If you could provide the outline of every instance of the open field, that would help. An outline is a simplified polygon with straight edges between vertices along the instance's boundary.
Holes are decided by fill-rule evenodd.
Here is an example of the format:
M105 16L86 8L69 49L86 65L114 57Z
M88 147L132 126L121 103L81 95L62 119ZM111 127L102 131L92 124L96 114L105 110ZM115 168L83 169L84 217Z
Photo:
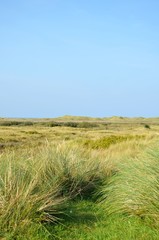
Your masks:
M158 239L159 231L159 149L159 119L129 118L116 117L108 118L94 118L65 116L61 118L51 119L0 119L0 239L54 239L79 240L130 239Z

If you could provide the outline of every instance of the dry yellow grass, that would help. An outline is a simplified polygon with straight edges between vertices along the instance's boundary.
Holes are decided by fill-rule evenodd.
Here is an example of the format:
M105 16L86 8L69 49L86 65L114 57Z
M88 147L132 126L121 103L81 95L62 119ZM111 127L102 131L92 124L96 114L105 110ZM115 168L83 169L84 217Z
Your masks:
M96 128L85 128L59 127L48 127L40 125L22 126L0 126L0 149L3 145L8 146L13 146L18 147L25 146L35 146L42 145L46 140L46 138L49 142L53 142L55 143L63 141L63 140L68 141L79 142L79 140L90 139L94 139L94 140L113 135L143 135L149 138L158 138L159 134L159 126L152 121L152 125L150 122L150 129L145 128L145 126L142 122L138 123L139 122L134 122L129 121L128 123L112 123L105 125L100 125Z

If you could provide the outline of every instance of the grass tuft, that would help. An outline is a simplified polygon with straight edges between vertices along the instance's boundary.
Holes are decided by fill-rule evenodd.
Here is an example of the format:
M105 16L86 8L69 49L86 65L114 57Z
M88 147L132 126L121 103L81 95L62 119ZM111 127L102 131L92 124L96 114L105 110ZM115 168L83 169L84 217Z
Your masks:
M103 195L103 199L102 201L105 205L107 214L116 213L134 215L138 216L142 218L148 218L154 221L155 224L158 224L159 218L159 201L158 203L159 195L159 152L158 147L154 147L145 152L134 159L129 159L124 163L120 164L118 173L111 177L109 183L106 181L102 191Z

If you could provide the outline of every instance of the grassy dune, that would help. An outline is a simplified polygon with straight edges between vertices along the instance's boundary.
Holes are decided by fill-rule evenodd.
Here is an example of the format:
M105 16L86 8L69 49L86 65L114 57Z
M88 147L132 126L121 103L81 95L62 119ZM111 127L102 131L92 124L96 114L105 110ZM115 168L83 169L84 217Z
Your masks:
M61 119L0 119L0 239L7 239L91 239L158 239L159 229L159 207L158 203L159 193L159 170L158 166L159 158L159 130L158 119L129 119L115 117L111 119L92 119L83 117L78 118L66 116ZM61 121L60 125L53 124Z

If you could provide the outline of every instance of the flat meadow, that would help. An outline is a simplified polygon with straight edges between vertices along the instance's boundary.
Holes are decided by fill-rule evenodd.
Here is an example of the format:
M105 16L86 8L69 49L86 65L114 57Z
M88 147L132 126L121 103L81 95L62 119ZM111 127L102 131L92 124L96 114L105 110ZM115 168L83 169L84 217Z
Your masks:
M61 118L51 119L14 119L0 118L0 239L7 240L13 239L22 240L58 239L69 240L115 240L158 239L159 229L159 118L125 118L121 117L103 118L93 118L66 116Z

